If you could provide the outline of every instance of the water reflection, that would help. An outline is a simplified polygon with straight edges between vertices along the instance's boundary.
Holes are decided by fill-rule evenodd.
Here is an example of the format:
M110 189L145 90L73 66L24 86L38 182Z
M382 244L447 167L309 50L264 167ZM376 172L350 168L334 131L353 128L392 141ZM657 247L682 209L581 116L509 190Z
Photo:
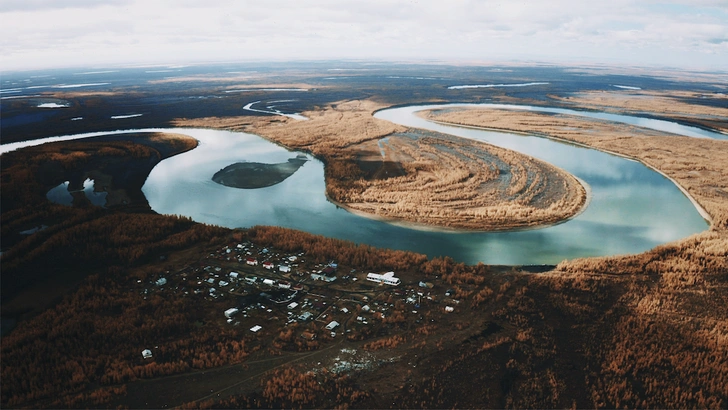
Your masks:
M51 202L67 206L71 206L73 202L73 197L69 191L68 186L70 181L66 181L51 189L47 192L46 196Z
M84 197L93 205L102 207L106 205L107 192L94 192L94 181L88 177L83 183L81 189L73 190L70 187L70 181L66 181L51 189L47 192L46 196L51 202L67 206L72 206L74 201L75 194L77 195L83 192Z
M255 162L240 162L229 165L217 172L212 177L213 181L225 186L244 189L254 189L272 186L280 183L295 173L309 159L304 155L300 155L294 158L289 158L287 162L282 163L270 164Z
M232 162L255 161L274 164L286 161L292 153L254 135L224 131L185 129L165 130L192 136L201 142L197 149L165 160L154 168L143 189L152 209L161 213L187 215L198 221L232 227L247 227L255 225L276 225L375 246L416 251L431 256L450 256L465 263L518 264L552 264L568 258L641 252L657 245L704 230L707 226L690 202L671 182L639 163L592 150L534 137L526 137L441 126L423 121L421 127L482 140L517 149L555 164L582 178L591 186L593 198L589 207L577 217L560 225L530 231L489 233L452 233L415 230L353 215L326 200L322 163L310 157L299 170L280 183L266 188L251 190L232 189L212 182L211 175Z

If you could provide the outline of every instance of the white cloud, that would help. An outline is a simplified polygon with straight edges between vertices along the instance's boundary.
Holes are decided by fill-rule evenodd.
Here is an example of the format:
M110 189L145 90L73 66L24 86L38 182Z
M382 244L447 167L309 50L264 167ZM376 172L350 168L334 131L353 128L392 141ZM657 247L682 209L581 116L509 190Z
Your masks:
M395 1L381 0L359 1L310 0L304 2L284 0L252 1L221 0L217 1L125 0L110 1L76 0L67 1L13 0L0 3L0 51L3 70L35 66L105 64L131 62L258 59L381 58L450 58L480 60L499 58L586 61L623 61L634 64L698 65L708 68L720 68L720 54L728 55L728 5L720 1L655 2L631 0L612 0L608 2L565 0L521 2L461 0L441 1Z

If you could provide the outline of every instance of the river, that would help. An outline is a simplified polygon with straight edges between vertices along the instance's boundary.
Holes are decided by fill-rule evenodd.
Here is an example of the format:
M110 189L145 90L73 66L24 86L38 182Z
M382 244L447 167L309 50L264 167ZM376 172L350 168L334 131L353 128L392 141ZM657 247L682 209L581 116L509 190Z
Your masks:
M489 264L554 264L569 258L635 253L705 230L708 226L688 199L671 181L640 163L594 150L541 138L435 124L415 116L414 111L442 107L433 105L387 109L379 112L375 116L401 124L484 141L532 155L564 169L585 181L591 187L592 201L584 212L562 224L528 231L490 233L422 231L354 215L326 200L322 163L312 157L295 173L280 183L266 188L240 189L223 186L212 181L212 175L228 165L243 161L273 163L284 162L298 155L252 134L203 129L149 129L121 131L126 132L154 131L186 134L199 140L200 144L196 149L162 161L150 173L143 190L152 208L159 213L185 215L197 221L231 227L249 227L255 225L276 225L375 246L414 251L432 256L449 256L456 260L471 264L482 262ZM71 139L107 134L103 132L56 138ZM683 134L680 124L671 123L672 132ZM48 141L27 141L30 146ZM3 152L11 148L3 144Z

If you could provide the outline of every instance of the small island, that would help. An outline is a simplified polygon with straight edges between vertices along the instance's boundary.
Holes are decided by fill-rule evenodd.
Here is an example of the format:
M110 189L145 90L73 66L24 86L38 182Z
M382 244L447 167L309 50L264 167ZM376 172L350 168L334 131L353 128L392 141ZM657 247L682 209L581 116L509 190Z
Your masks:
M254 189L272 186L280 183L295 173L308 160L305 155L300 154L284 163L270 164L251 162L240 162L232 164L220 170L213 175L212 180L217 183L225 186L243 189Z

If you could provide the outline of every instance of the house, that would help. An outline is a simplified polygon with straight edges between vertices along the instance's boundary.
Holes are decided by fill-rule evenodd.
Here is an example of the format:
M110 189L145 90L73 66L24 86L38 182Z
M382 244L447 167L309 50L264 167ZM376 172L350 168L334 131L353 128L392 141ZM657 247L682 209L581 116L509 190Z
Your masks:
M298 316L298 319L301 321L306 321L312 318L312 316L313 316L311 312L303 312L302 314Z
M231 309L227 309L224 313L225 317L230 318L239 312L239 309L235 308L229 308Z
M305 287L301 284L300 283L292 285L291 289L295 291L302 291L304 288Z
M278 283L278 287L282 289L289 289L291 288L291 284L290 283L285 281L282 281Z
M239 277L239 273L235 272L230 272L229 275L231 279L237 280Z
M333 276L328 276L322 273L324 271L317 273L312 273L310 277L314 280L322 280L326 282L331 282L335 281L337 277L335 275Z
M262 328L262 326L256 325L251 328L250 329L251 332L255 333L259 332Z
M160 278L155 282L157 286L162 286L166 284L167 282L166 278Z
M313 340L316 338L316 334L312 332L308 331L304 331L303 333L302 331L301 337L307 340Z
M247 276L246 276L244 280L248 283L250 284L254 284L257 280L258 278L255 276L249 275Z
M220 282L218 283L220 287L224 287L229 285L229 282L221 280L222 281L218 281Z
M289 272L291 271L291 267L287 265L280 265L279 267L279 271L282 272Z
M294 256L289 256L288 259L290 262L295 262L297 260L297 256L293 255Z
M148 349L144 349L141 354L144 359L147 359L152 357L152 351Z
M247 257L246 262L247 265L256 266L258 265L258 263L257 259L253 258L248 258Z
M334 329L339 326L339 323L336 321L332 321L327 325L326 325L325 329L330 331Z
M262 264L263 268L268 269L268 270L273 269L275 265L271 262L269 261L267 261Z
M400 279L394 276L394 272L388 272L383 274L369 273L367 275L367 280L379 283L382 283L394 286L400 285L401 281Z
M293 309L297 307L298 305L298 303L296 302L292 302L286 307L289 309Z
M275 285L275 281L271 279L267 279L267 278L263 280L263 283L270 286L274 286Z
M445 312L453 312L454 310L455 309L451 306L446 306L445 308Z
M371 308L370 307L369 305L365 305L360 309L365 312L369 312Z

